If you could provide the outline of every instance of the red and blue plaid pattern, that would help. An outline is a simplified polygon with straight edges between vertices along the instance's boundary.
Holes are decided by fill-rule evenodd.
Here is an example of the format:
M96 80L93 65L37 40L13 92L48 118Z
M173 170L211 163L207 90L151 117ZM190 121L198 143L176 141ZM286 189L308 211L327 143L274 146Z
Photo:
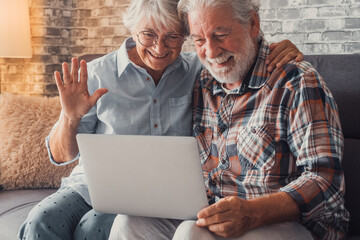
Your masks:
M345 236L349 219L349 213L344 207L344 178L341 163L343 148L343 138L336 104L323 79L309 63L293 61L270 73L266 71L265 59L269 52L268 43L263 39L257 60L247 86L241 86L227 94L206 69L202 71L200 78L196 83L194 95L194 134L198 141L205 180L209 198L235 196L245 199L250 199L281 191L288 192L297 203L302 213L301 223L307 227L316 239L339 239Z

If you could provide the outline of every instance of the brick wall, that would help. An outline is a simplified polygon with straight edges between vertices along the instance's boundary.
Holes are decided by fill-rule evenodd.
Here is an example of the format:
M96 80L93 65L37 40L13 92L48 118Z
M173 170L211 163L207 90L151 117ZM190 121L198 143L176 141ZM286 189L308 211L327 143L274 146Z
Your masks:
M303 53L317 54L360 53L360 0L263 0L261 9L261 25L263 30L266 34L267 39L271 41L279 41L286 38L294 42Z
M31 95L45 95L50 96L57 95L57 91L53 76L53 71L61 69L61 62L70 60L71 51L71 41L70 30L73 25L73 21L71 17L72 13L72 1L66 0L28 0L29 4L30 25L32 40L32 51L33 55L31 59L0 58L0 63L1 91L15 93Z
M90 53L106 53L117 49L129 34L121 22L121 16L130 0L29 0L33 55L32 59L22 59L0 58L0 69L1 91L31 95L43 95L50 96L57 95L57 91L53 76L54 70L61 70L61 62L70 61L71 56L78 56ZM294 42L303 53L322 54L351 53L360 53L360 0L263 0L261 12L261 26L268 40L277 41L287 38ZM188 41L184 48L185 52L194 48Z
M129 0L84 0L80 1L74 0L28 0L29 7L32 41L33 57L30 59L0 58L0 70L1 92L7 92L39 96L44 95L49 96L53 96L58 94L55 82L53 76L53 71L61 71L61 63L65 61L69 62L72 56L80 56L84 54L97 53L106 53L114 50L118 48L129 33L122 25L121 20L122 13L128 4Z

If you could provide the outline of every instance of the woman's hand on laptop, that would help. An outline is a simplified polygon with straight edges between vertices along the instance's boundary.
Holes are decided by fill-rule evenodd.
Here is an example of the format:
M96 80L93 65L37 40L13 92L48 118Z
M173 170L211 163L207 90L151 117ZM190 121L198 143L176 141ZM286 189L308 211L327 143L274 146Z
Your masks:
M83 59L80 63L80 78L79 75L79 63L78 59L74 57L72 60L71 69L71 73L68 65L66 62L62 64L63 81L59 72L55 71L54 75L59 92L61 105L62 107L63 113L67 118L75 121L80 119L94 106L98 99L108 91L107 89L103 88L98 89L90 96L88 89L87 82L88 78L87 71L87 64Z

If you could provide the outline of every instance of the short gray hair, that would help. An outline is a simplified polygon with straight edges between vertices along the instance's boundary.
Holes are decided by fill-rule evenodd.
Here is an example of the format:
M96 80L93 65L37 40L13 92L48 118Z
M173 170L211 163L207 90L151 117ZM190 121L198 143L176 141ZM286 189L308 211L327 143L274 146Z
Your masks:
M190 10L198 8L206 8L210 7L210 8L227 5L231 6L234 16L239 22L245 25L249 23L251 16L251 11L255 11L259 18L260 0L179 0L178 7L179 17L184 23L187 31L189 31L188 18L188 14Z
M123 23L132 33L141 21L153 21L156 28L160 29L164 28L173 29L180 27L181 31L180 34L183 34L184 30L184 25L181 21L178 16L177 8L178 0L131 0L130 4L123 16Z

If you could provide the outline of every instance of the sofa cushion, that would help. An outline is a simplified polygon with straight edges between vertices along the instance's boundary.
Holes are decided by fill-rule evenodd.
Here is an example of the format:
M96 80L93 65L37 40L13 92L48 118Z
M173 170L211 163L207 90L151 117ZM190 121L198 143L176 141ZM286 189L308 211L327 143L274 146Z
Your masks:
M347 138L355 138L360 139L360 123L356 120L360 119L360 92L359 94L360 86L360 54L354 54L350 55L309 55L305 56L305 60L311 63L324 79L328 87L331 91L338 106L339 110L339 114L344 135Z
M0 96L0 185L4 190L15 189L38 188L56 188L60 186L61 178L68 175L76 163L60 167L51 164L48 155L45 145L45 138L49 133L53 125L58 119L61 108L59 98L35 97L5 93Z
M350 55L311 55L305 56L305 60L309 61L322 76L331 91L338 106L340 118L345 140L344 153L342 162L345 178L345 206L350 213L349 236L360 236L360 206L358 202L360 198L360 180L359 176L360 172L360 124L358 120L360 117L360 70L359 66L360 60L360 54L354 54Z
M345 198L345 206L349 211L351 215L351 220L349 226L349 235L356 235L360 236L360 207L359 203L360 195L360 180L359 176L360 172L360 139L355 139L345 138L345 146L343 160L343 165L346 185Z

